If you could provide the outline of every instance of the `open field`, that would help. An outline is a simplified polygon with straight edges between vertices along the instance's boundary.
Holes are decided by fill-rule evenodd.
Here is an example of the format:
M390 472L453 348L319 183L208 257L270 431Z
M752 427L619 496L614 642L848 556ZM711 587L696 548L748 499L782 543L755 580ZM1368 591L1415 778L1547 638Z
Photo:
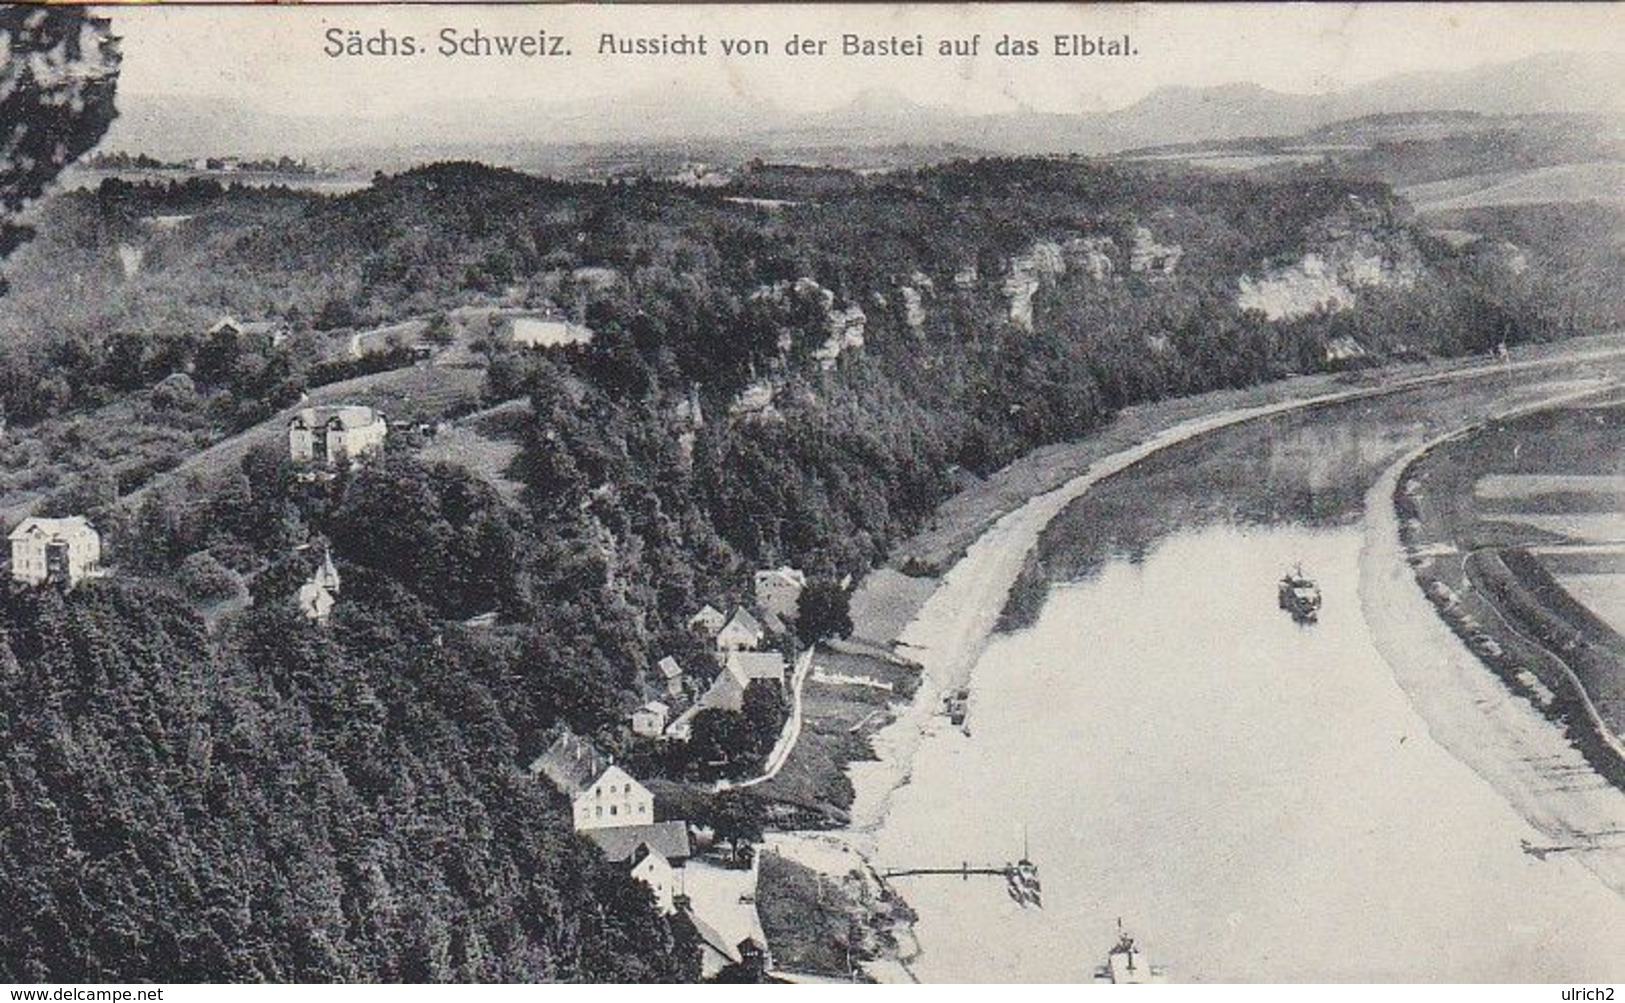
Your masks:
M812 673L805 686L802 730L792 753L777 776L755 789L761 796L780 805L780 814L801 824L814 826L845 821L854 794L846 773L847 764L872 757L867 738L892 720L894 705L908 702L918 686L918 667L881 651L869 651L864 644L841 645L845 651L819 647Z
M1625 162L1598 162L1549 166L1527 170L1465 176L1401 188L1398 193L1410 200L1421 212L1437 212L1500 205L1515 205L1563 202L1594 202L1625 203Z
M1555 716L1582 730L1587 716L1575 701L1570 673L1615 737L1625 735L1625 557L1619 542L1625 535L1625 496L1622 492L1620 434L1625 428L1625 405L1556 408L1489 425L1431 450L1406 472L1399 495L1405 538L1419 582L1450 625L1485 662ZM1608 764L1603 741L1589 748L1600 769L1617 777L1625 772L1621 764ZM1532 688L1532 675L1547 698Z
M1625 572L1598 574L1561 574L1555 576L1558 583L1578 601L1592 611L1616 632L1625 637Z
M522 450L516 420L528 413L528 401L515 400L460 418L444 427L419 452L420 458L427 462L446 462L459 465L489 482L508 500L516 500L524 486L510 476L511 466Z

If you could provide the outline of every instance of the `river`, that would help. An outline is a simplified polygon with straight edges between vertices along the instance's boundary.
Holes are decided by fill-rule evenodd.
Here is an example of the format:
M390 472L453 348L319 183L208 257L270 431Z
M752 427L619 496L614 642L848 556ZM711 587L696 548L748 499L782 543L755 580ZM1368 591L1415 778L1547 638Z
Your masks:
M1043 873L1044 909L1018 908L997 878L904 877L898 887L919 914L914 974L923 981L1086 981L1123 920L1175 981L1540 981L1625 979L1625 899L1572 853L1528 854L1547 839L1489 782L1438 743L1377 646L1387 618L1430 616L1429 607L1364 608L1361 553L1370 545L1366 495L1396 460L1425 441L1486 414L1575 388L1576 370L1537 377L1522 373L1292 412L1219 430L1168 448L1108 479L1066 507L1044 532L1011 629L994 637L974 664L970 737L937 720L914 752L909 782L892 792L871 849L879 867L1000 863L1017 858L1025 840ZM1276 606L1275 579L1297 561L1321 583L1326 603L1320 623L1301 627ZM1608 789L1605 810L1625 814L1625 796ZM1553 728L1549 736L1557 757L1567 748Z

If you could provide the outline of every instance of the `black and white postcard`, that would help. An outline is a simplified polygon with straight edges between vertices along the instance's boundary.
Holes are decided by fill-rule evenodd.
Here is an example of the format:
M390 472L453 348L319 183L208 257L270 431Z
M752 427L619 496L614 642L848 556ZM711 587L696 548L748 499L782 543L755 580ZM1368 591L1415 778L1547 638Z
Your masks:
M1543 983L1541 1000L1605 1000L1625 977L1625 14L1614 4L827 5L319 4L0 6L0 533L0 981L55 991L112 983Z

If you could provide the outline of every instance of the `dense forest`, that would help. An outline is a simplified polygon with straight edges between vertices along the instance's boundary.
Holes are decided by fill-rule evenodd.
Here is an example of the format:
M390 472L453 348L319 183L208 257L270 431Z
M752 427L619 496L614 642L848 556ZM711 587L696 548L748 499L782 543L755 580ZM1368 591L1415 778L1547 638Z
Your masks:
M669 653L696 670L709 660L685 624L697 607L743 599L752 569L794 563L824 587L882 562L893 543L923 525L960 476L987 474L1034 447L1085 434L1131 403L1407 353L1456 354L1583 331L1601 307L1563 298L1556 272L1534 252L1521 270L1428 236L1384 186L1312 168L1264 178L1111 167L1071 160L986 160L830 183L824 172L767 172L740 189L704 191L653 183L567 184L462 162L412 169L349 195L112 181L48 204L0 302L0 393L12 432L130 397L156 417L226 434L297 399L319 370L293 347L211 342L205 331L218 314L282 320L298 334L358 328L496 300L572 308L596 334L590 346L542 353L483 346L487 401L524 400L514 499L464 467L420 459L409 435L392 436L386 456L327 481L300 480L279 448L255 448L241 464L129 503L75 497L108 537L116 574L68 593L11 591L0 610L1 894L24 920L0 926L0 979L684 979L696 975L690 932L655 915L647 892L571 836L562 801L523 770L561 724L635 757L623 717L657 689L654 660ZM1238 282L1353 243L1406 266L1402 279L1360 291L1353 304L1275 319L1237 304ZM329 546L346 583L331 626L315 627L296 613L290 594ZM140 269L121 267L120 247L140 247ZM827 348L861 316L862 339ZM1145 246L1178 264L1140 267Z

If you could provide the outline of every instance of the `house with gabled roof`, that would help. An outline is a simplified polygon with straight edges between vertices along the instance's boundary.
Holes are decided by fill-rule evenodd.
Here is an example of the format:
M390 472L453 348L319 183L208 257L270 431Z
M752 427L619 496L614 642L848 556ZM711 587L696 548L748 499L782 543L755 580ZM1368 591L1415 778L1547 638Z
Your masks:
M769 962L768 944L756 904L760 863L758 855L747 870L726 867L697 858L685 869L684 880L689 909L687 914L699 934L703 977L712 977L729 965L752 963L764 966Z
M295 598L297 606L304 615L319 626L325 626L329 621L341 588L341 578L329 551L324 551L323 560L308 579L300 586Z
M287 324L276 321L241 322L229 315L224 315L206 332L211 336L227 332L241 345L255 351L265 352L280 346L287 338L289 333Z
M787 665L783 653L773 650L759 652L751 651L732 651L727 654L724 664L724 672L736 675L747 684L751 681L760 680L769 681L782 685L784 681Z
M290 456L294 462L333 466L345 461L354 461L382 450L389 429L384 416L371 407L359 405L304 407L290 420L288 428Z
M671 708L662 701L650 701L632 713L630 720L631 729L634 734L643 737L657 738L664 734Z
M727 616L712 605L707 604L688 620L688 629L708 638L714 638L727 622Z
M640 825L593 829L583 834L598 846L607 861L625 865L633 877L641 881L650 888L661 911L668 915L675 911L675 897L683 894L683 868L692 851L687 824L682 821L667 821Z
M737 713L742 712L744 696L751 682L759 680L783 685L787 666L783 655L776 651L757 652L747 651L731 651L726 656L723 667L704 694L687 710L667 727L666 737L679 741L686 741L692 737L692 722L699 712L708 709Z
M544 776L571 801L573 826L579 832L612 827L648 824L654 821L653 794L624 770L616 766L587 741L566 730L554 742L531 766L532 773Z
M791 628L784 620L771 610L762 610L759 614L759 620L766 634L780 636L788 634Z
M745 649L753 650L760 647L766 635L763 626L745 607L737 607L726 624L717 632L715 639L716 649L721 652Z

